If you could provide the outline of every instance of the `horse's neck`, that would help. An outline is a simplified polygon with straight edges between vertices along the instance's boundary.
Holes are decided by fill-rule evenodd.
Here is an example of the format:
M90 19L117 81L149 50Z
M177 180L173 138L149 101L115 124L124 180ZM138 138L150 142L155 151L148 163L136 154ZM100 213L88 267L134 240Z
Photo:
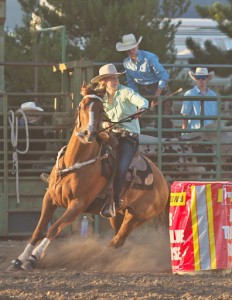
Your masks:
M91 143L86 144L82 143L78 137L74 134L73 134L70 140L65 153L64 158L64 162L66 167L72 165L77 162L83 162L91 159L96 157L99 153L100 149L100 145L95 141Z

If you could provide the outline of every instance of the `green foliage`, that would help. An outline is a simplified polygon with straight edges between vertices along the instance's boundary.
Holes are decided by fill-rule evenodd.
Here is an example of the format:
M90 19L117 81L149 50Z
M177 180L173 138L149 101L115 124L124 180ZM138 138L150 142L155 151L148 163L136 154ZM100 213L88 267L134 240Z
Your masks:
M6 45L7 49L11 49L10 45L18 43L20 46L14 49L14 54L10 51L6 53L6 60L10 61L13 59L27 61L35 61L35 48L38 52L37 61L57 63L61 61L61 55L60 32L42 32L40 36L35 37L36 26L39 24L42 28L50 28L62 25L66 25L67 36L66 61L72 61L82 59L88 59L97 62L121 62L125 56L124 52L117 52L114 45L120 40L124 34L134 33L136 37L143 36L141 44L141 48L155 53L159 56L162 63L174 63L176 55L174 44L174 37L179 24L174 25L170 19L174 17L180 17L187 9L190 4L190 0L126 0L47 0L47 5L43 4L36 0L18 0L24 12L24 27L15 29L15 34L13 40L7 37ZM41 89L52 90L57 86L51 79L40 82ZM32 15L38 17L37 23L32 24ZM28 78L29 85L31 90L33 86L33 82L32 78ZM9 89L12 84L8 82ZM50 87L46 86L49 81Z
M218 2L216 2L211 6L205 6L205 7L197 5L196 9L200 16L204 18L209 18L216 21L218 24L218 28L227 35L232 38L232 0L228 0L228 5L223 5Z
M194 57L189 59L189 63L192 64L202 64L202 62L209 65L212 64L232 64L232 50L225 51L213 45L211 41L206 41L204 45L204 49L201 48L199 44L195 42L192 38L187 38L186 43L187 47L192 51ZM217 75L221 77L226 77L231 74L231 69L222 68L218 68L215 70Z
M186 43L187 47L192 51L194 57L189 60L189 64L226 64L224 65L232 64L232 50L223 50L213 45L211 41L206 41L203 48L191 38L187 38ZM232 0L228 0L228 5L223 5L216 1L212 6L203 6L197 5L196 8L197 11L202 18L210 18L218 23L218 29L225 33L228 37L232 38ZM231 75L231 68L216 68L215 71L217 76L224 77Z

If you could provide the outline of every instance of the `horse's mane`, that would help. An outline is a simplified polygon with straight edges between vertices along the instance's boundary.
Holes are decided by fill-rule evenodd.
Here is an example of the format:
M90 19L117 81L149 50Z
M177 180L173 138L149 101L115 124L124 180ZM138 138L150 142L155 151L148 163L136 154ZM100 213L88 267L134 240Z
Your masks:
M105 89L99 89L99 87L94 85L94 84L91 83L87 84L85 83L87 82L83 82L81 89L81 92L80 93L83 97L87 95L93 94L99 96L100 98L104 98L103 97L106 91Z

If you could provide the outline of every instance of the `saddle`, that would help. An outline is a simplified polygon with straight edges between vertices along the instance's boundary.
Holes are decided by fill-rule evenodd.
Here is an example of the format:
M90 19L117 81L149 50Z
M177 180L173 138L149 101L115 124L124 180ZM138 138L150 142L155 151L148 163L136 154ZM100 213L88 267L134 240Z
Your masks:
M151 167L145 157L141 154L136 154L130 166L126 175L126 181L125 190L122 197L123 198L131 188L144 189L153 189L153 180L154 182L153 173ZM102 161L102 175L109 180L107 185L105 189L90 205L85 212L91 211L97 207L104 207L107 197L112 198L112 183L115 165L115 157L109 154L109 157ZM108 146L106 144L103 148Z
M149 164L142 154L136 153L135 157L134 157L126 175L126 189L130 186L134 188L143 189L153 189L153 174L151 168ZM116 163L116 150L118 143L117 138L114 133L110 132L103 132L99 135L99 139L103 142L102 152L102 156L106 151L111 152L107 159L102 160L102 176L108 179L113 177ZM108 186L111 184L109 182Z

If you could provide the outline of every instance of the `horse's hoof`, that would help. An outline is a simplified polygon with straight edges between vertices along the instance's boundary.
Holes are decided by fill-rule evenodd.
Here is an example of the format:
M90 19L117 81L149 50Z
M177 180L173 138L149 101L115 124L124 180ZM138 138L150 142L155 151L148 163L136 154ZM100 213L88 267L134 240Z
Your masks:
M22 263L19 259L15 259L13 260L12 260L10 265L7 269L7 271L20 270L22 265Z
M34 270L36 266L38 261L36 257L33 255L31 255L26 261L22 263L21 268L28 271Z

